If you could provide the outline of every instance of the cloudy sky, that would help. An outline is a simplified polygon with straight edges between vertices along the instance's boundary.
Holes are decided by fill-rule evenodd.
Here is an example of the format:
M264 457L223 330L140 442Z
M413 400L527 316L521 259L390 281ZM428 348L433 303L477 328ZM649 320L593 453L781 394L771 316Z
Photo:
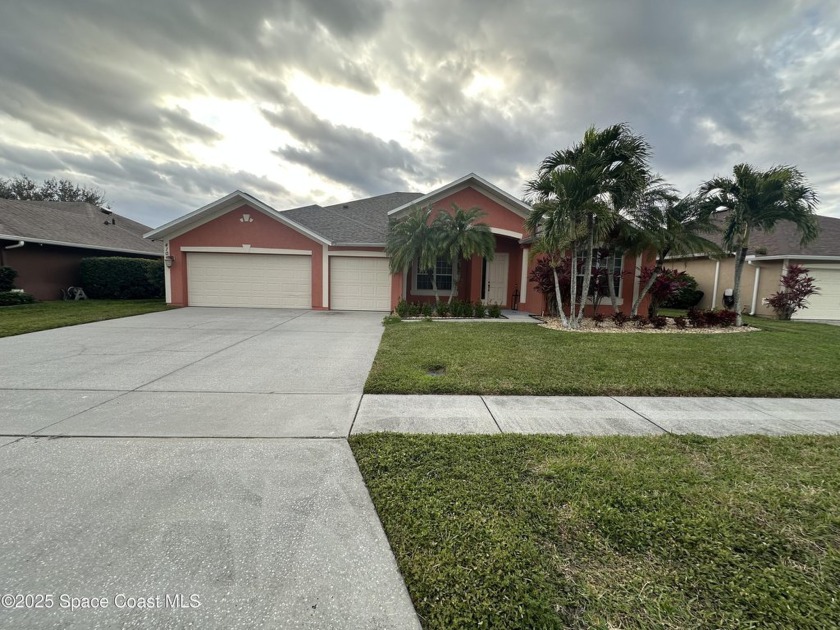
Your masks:
M155 227L239 187L280 209L311 203L329 203L399 190L426 191L473 171L518 196L542 157L579 139L587 126L627 122L654 145L654 168L684 192L744 161L765 168L777 163L798 164L821 195L820 213L840 216L840 2L797 0L153 0L28 0L0 3L0 176L66 177L104 189L114 210Z

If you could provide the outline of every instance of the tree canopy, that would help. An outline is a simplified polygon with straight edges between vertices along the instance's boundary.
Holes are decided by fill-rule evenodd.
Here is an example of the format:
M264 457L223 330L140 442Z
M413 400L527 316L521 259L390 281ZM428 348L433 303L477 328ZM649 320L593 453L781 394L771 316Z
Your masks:
M0 177L0 198L6 199L61 202L86 202L102 207L109 207L106 201L104 192L98 188L77 184L68 179L47 178L41 184L35 181L25 174L20 175L6 179Z

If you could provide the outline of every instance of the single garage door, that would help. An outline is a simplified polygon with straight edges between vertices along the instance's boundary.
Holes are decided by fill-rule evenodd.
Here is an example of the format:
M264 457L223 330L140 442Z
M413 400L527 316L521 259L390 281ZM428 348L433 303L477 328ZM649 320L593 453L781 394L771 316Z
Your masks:
M330 256L330 308L334 310L363 310L390 311L391 279L387 258L350 257Z
M268 308L311 308L311 255L239 254L212 253L187 253L188 296L189 306L251 307Z
M819 288L819 295L813 295L808 299L807 308L799 311L793 315L794 319L819 319L836 320L840 319L840 268L822 268L806 265L810 270L809 274L815 279L814 285Z

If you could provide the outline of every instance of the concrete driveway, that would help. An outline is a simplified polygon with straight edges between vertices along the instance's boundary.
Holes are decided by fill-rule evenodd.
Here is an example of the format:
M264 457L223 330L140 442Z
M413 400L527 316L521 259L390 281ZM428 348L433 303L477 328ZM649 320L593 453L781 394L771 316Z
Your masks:
M363 384L381 336L381 314L264 310L190 308L0 339L0 393L0 595L51 595L51 606L23 598L20 608L0 607L0 627L418 628L419 624L385 536L345 439L358 409ZM100 608L71 608L91 604L96 597Z

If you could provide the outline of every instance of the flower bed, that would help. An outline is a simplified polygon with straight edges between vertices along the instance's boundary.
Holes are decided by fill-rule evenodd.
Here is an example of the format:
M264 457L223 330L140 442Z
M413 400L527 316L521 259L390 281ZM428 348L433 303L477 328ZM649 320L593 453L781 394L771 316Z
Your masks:
M566 329L559 318L546 318L542 325L547 328L572 332L621 333L671 334L675 333L686 334L711 334L753 332L761 329L749 326L734 326L734 313L730 311L704 311L694 310L686 317L677 317L631 318L619 313L609 318L601 316L596 319L584 319L579 329Z

